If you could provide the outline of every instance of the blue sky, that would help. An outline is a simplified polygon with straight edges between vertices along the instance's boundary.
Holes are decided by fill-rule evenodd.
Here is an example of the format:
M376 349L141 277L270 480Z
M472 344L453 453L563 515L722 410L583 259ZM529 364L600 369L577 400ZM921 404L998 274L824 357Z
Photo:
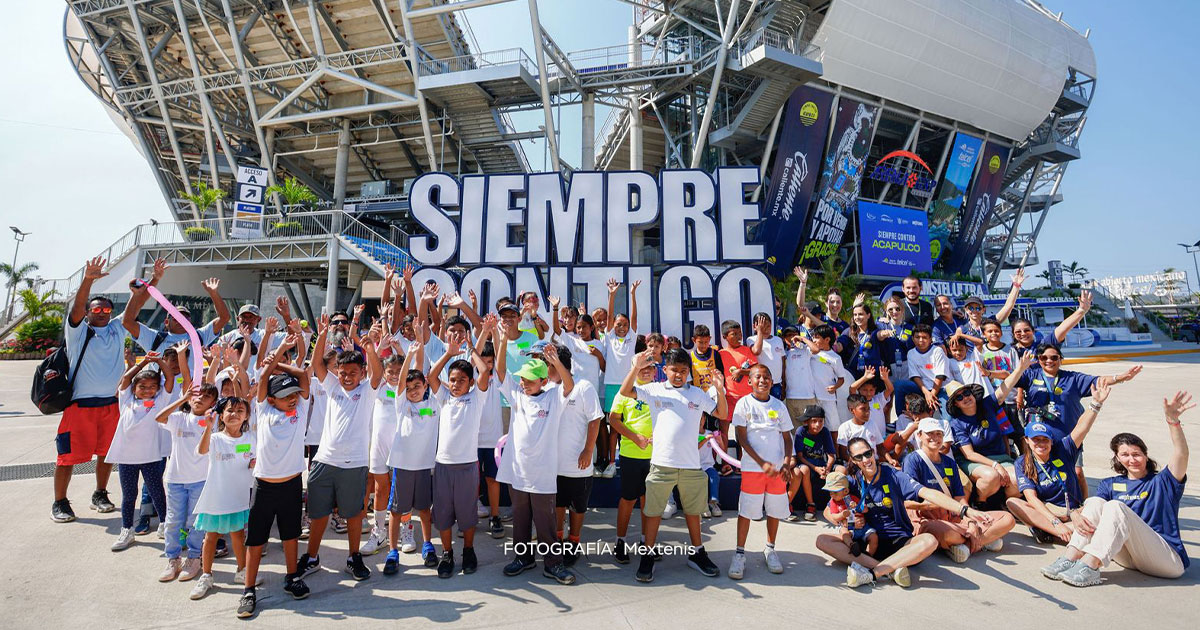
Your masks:
M1080 146L1084 157L1069 168L1062 189L1065 199L1047 219L1039 245L1041 260L1077 261L1099 276L1150 273L1170 266L1187 271L1195 289L1193 260L1175 243L1200 241L1200 217L1191 198L1191 155L1200 136L1191 121L1200 98L1194 27L1200 17L1200 3L1182 0L1159 0L1152 11L1131 10L1128 5L1084 0L1047 0L1045 4L1079 30L1090 29L1098 67L1098 88ZM164 221L169 216L148 168L129 140L115 130L104 110L74 74L66 58L62 38L63 3L44 1L12 3L0 25L0 52L9 62L0 67L0 81L7 97L0 100L0 187L5 193L1 223L33 232L21 248L20 261L38 261L46 278L68 275L135 225L152 217ZM631 8L614 0L542 0L542 23L567 51L624 44ZM533 54L525 1L472 10L469 15L482 51L521 47ZM578 111L563 109L562 155L578 166L580 153ZM13 242L8 231L0 233L0 261L11 262ZM542 165L542 143L525 143L533 167ZM517 120L522 127L541 124L540 112ZM600 108L597 117L598 129L607 112Z

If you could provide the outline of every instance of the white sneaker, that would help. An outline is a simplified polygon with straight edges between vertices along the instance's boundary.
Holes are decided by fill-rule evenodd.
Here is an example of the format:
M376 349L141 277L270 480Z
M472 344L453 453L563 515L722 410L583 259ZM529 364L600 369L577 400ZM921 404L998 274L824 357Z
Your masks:
M712 517L721 517L723 513L721 509L718 501L714 500L710 500L708 503L708 511L711 513Z
M774 574L778 574L782 573L784 569L782 564L775 549L771 547L769 547L764 550L764 556L768 571Z
M191 600L198 600L203 598L214 586L214 581L211 573L204 573L199 578L193 588L189 596Z
M984 545L983 544L983 549L992 552L998 552L1002 550L1004 544L1002 538L993 541Z
M677 513L678 509L676 505L673 500L668 500L667 504L664 510L662 518L665 520L669 519Z
M233 583L239 586L244 587L246 579L246 570L244 567L241 569L236 571L234 576ZM263 584L261 573L256 576L255 587L260 586Z
M331 516L329 523L335 533L344 534L347 532L347 521L338 514L335 514Z
M172 559L168 559L167 565L163 572L160 575L158 579L161 582L169 582L175 580L179 575L181 570L182 562L181 558L174 558Z
M891 575L892 581L903 588L908 588L911 584L911 577L907 567L902 567L895 570Z
M874 583L874 578L869 570L856 562L854 562L847 568L846 581L847 586L854 588L862 585Z
M302 518L301 533L298 539L303 540L307 540L310 535L310 526L311 520L305 511Z
M404 553L412 553L416 551L417 547L414 538L414 528L411 520L401 524L399 533L400 537L400 550Z
M370 532L369 536L360 548L361 555L372 555L380 551L387 546L387 539L385 535L381 534L378 528L373 528Z
M135 535L134 534L132 528L123 528L120 532L115 542L111 546L111 550L115 552L126 549L133 544Z
M511 508L507 508L500 511L500 517L502 522L510 522L513 520L513 516Z
M945 550L948 556L956 563L961 564L966 562L970 556L970 549L964 544L955 544Z
M606 467L601 474L601 477L606 478L612 478L615 476L617 467L615 462L610 462Z
M745 553L735 553L732 560L730 567L727 574L731 579L740 580L744 576L745 562Z
M202 572L201 558L189 558L182 563L182 570L178 578L181 582L191 580L199 576Z
M157 530L157 537L161 540L165 540L166 534L166 524L161 522Z
M490 514L490 509L483 505L481 501L477 500L477 518L487 518Z

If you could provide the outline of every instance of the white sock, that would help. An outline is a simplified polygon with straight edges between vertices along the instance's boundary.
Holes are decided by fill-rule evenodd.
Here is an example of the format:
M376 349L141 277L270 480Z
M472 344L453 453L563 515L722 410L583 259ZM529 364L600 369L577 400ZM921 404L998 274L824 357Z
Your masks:
M375 510L375 521L374 526L382 531L386 525L386 510Z

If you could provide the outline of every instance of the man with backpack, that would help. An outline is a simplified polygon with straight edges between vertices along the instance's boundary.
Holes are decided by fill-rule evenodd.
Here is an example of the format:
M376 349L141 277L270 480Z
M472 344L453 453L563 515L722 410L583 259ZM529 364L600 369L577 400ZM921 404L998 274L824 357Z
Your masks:
M108 498L107 485L113 467L105 459L118 422L117 386L124 371L124 343L128 334L119 317L113 317L113 301L103 296L88 297L95 281L108 275L104 270L107 260L98 256L86 262L82 280L71 307L65 327L66 350L69 360L70 403L63 411L56 438L57 456L54 478L54 500L51 517L56 522L70 522L76 518L66 494L75 465L85 463L97 455L96 487L91 500L91 508L102 513L111 512L116 508ZM160 277L165 265L156 261L154 276Z

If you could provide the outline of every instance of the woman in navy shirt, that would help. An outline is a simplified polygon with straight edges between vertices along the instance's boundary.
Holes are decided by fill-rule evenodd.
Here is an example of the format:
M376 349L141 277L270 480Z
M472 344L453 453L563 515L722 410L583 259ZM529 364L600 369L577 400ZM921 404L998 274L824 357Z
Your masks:
M1007 416L1001 403L1032 361L1032 357L1022 357L1018 370L1013 371L997 388L993 395L985 396L982 387L976 384L966 385L951 381L946 387L949 420L959 465L974 482L979 501L983 501L1002 489L1010 497L1017 496L1017 480L1008 443L1007 435L1013 431L1012 422Z
M857 494L862 511L855 511L855 527L872 527L879 535L879 544L874 557L866 555L855 556L838 535L821 533L816 540L817 549L847 565L847 586L854 587L873 582L878 578L890 574L898 586L907 587L912 583L907 567L918 564L936 550L939 542L932 534L922 533L915 535L905 507L906 502L923 501L986 526L991 524L992 518L988 514L959 503L947 495L923 486L908 475L878 461L874 447L864 438L854 438L848 442L848 453L858 473L850 477L852 493Z
M1088 411L1082 414L1068 437L1058 437L1048 424L1041 422L1030 423L1024 430L1028 454L1019 457L1016 464L1018 488L1024 498L1010 498L1006 506L1018 519L1030 526L1032 535L1040 542L1047 543L1057 538L1067 543L1078 525L1072 520L1084 501L1075 465L1076 456L1110 391L1107 384L1097 383L1092 386L1091 393L1093 400Z
M856 302L852 309L852 324L838 340L839 346L838 351L849 351L849 358L846 368L853 373L856 379L862 378L867 367L884 367L884 353L892 336L892 331L878 327L868 305Z
M1164 398L1164 413L1173 447L1166 467L1160 472L1154 459L1149 459L1145 443L1135 434L1119 433L1111 439L1110 447L1114 454L1112 465L1118 475L1101 481L1095 496L1086 500L1081 508L1071 515L1075 526L1064 555L1042 571L1046 577L1063 581L1075 586L1091 586L1101 583L1099 569L1114 561L1123 566L1152 576L1173 579L1181 576L1190 563L1180 537L1178 513L1186 477L1189 449L1179 420L1182 413L1195 407L1190 394L1180 391L1169 401Z

